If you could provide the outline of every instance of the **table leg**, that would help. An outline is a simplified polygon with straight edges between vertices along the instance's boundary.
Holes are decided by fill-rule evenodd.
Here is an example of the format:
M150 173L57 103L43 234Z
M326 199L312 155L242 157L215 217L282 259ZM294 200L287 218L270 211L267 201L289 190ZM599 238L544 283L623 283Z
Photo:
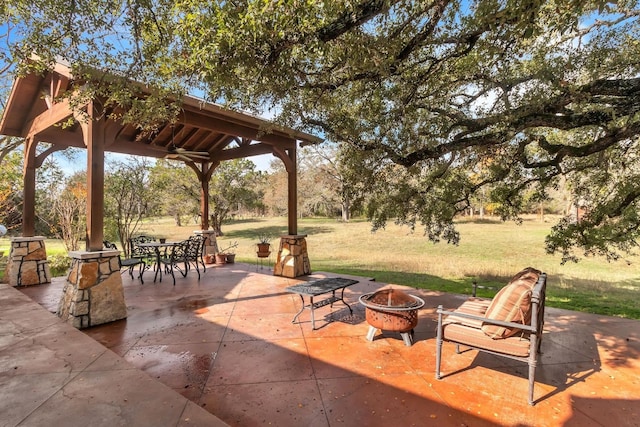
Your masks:
M346 287L343 287L341 290L341 295L340 299L349 309L351 314L353 314L353 312L349 304L344 301L344 291ZM335 295L335 290L334 292L334 297Z
M302 306L300 310L294 317L292 321L292 323L295 323L298 317L304 310L305 306L304 301L304 297L301 295L299 295L302 301Z
M312 330L316 330L315 326L314 309L313 296L310 296L310 306L311 316L312 326Z
M156 268L154 277L154 281L155 283L158 275L159 273L160 279L160 283L162 280L161 261L160 262L161 258L159 247L155 247L156 257Z

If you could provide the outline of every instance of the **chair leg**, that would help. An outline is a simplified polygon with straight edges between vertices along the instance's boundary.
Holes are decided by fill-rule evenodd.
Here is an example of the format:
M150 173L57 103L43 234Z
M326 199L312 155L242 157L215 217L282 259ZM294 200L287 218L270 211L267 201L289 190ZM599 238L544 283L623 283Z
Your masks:
M198 280L200 280L200 272L198 264L198 262L197 258L196 258L194 263L196 271L197 271L198 276Z
M532 334L530 340L529 358L528 362L529 368L529 380L528 401L529 405L534 405L534 395L535 373L536 368L537 364L537 356L539 348L539 342L538 338L536 334Z
M175 281L174 266L173 264L169 264L170 266L170 271L173 281L173 286L175 286Z
M535 361L533 362L529 362L529 380L528 401L529 405L533 406L534 404L534 393L535 377L536 363Z
M144 284L143 278L143 274L146 269L146 264L143 262L142 262L138 265L140 265L139 270L139 278L141 282L141 284Z

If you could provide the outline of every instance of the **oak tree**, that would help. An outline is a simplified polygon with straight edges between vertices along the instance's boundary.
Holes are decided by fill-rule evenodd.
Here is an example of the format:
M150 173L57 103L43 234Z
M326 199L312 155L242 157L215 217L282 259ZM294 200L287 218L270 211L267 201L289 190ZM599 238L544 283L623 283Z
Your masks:
M75 64L86 64L164 88L199 91L207 98L235 107L269 112L282 123L320 133L329 140L349 148L353 182L368 194L368 214L377 228L390 219L416 227L421 225L431 240L459 241L454 218L469 208L475 195L482 191L504 219L517 219L528 202L543 201L562 179L569 184L574 200L585 206L587 214L579 222L564 220L554 227L546 242L549 252L561 252L565 260L576 259L580 251L614 258L636 246L639 231L640 171L638 146L640 98L638 17L640 10L636 1L577 0L469 1L444 0L274 1L129 0L125 2L94 0L70 2L12 0L0 11L21 28L12 55L26 59L35 51L47 62L59 55ZM123 91L104 91L115 102L124 102ZM153 107L129 118L150 118Z

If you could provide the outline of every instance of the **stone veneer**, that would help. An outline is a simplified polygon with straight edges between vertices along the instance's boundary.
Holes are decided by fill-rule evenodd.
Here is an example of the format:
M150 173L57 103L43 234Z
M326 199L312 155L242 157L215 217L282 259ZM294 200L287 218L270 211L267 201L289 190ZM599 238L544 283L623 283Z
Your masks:
M72 263L58 308L57 316L79 329L86 328L126 318L127 312L118 259L119 251L105 251L87 252L83 251L69 252Z
M281 237L277 258L274 268L274 275L292 278L310 274L311 272L310 263L307 250L306 235L286 235Z
M203 235L205 238L205 244L203 250L203 255L209 254L213 255L218 254L219 250L216 237L216 232L213 230L196 230L193 234L199 235Z
M11 239L11 246L6 268L5 277L10 285L16 287L45 284L51 282L51 276L49 264L46 253L44 237L39 236L33 237L15 237Z

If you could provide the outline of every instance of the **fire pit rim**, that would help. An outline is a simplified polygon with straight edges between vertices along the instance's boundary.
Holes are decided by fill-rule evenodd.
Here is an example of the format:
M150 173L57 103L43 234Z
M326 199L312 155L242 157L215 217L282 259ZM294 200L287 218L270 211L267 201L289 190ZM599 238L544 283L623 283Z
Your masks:
M407 294L415 300L418 304L407 307L400 306L398 307L377 304L364 300L379 291L362 294L359 298L359 302L365 307L373 310L384 311L403 311L416 310L421 308L425 305L425 301L421 298L411 294Z

